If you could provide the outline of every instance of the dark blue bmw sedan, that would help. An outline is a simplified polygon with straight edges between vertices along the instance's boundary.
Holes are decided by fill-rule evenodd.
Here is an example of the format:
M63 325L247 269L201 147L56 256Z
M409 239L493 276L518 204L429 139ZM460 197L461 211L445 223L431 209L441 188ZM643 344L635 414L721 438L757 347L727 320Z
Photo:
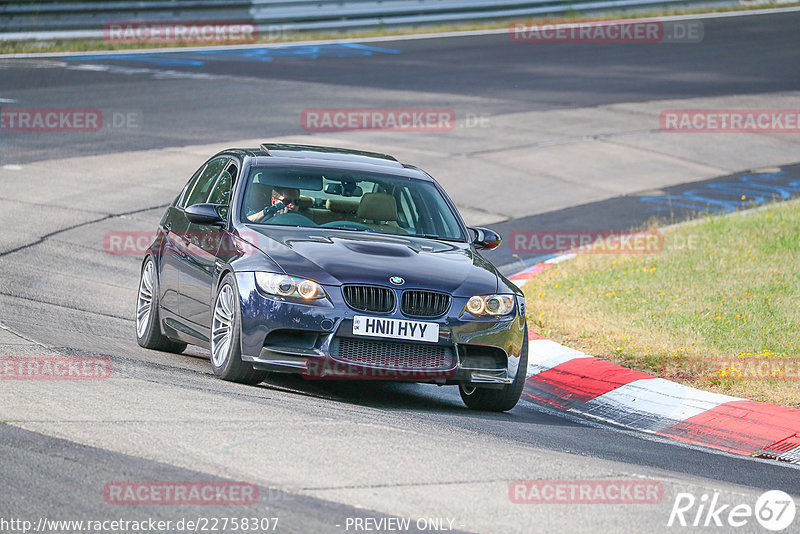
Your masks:
M515 407L523 389L527 365L527 337L524 299L521 292L477 251L497 247L501 238L490 229L466 227L450 199L431 176L419 169L383 154L315 146L264 144L257 149L229 149L214 156L198 170L167 209L142 264L136 311L136 334L141 347L180 353L189 343L210 349L213 373L226 380L256 385L270 372L293 372L314 379L395 380L459 386L463 402L472 409L502 411Z

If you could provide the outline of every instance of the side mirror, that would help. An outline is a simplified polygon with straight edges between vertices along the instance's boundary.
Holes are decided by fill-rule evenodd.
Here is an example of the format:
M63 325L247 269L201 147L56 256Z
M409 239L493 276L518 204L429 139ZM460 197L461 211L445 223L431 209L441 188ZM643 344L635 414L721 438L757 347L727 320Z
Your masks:
M187 218L191 223L210 225L224 225L225 221L224 219L220 214L218 209L220 206L216 204L204 203L199 203L187 207L184 211Z
M476 249L484 249L491 250L496 248L501 244L502 240L501 236L497 233L490 229L482 227L471 227L468 229L474 232L475 236L472 242Z

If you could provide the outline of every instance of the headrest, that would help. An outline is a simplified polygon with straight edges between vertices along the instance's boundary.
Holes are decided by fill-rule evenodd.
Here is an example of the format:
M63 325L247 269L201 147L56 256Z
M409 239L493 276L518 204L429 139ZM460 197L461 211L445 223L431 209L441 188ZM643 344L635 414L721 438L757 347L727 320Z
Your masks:
M357 216L367 220L390 221L397 221L397 209L394 197L386 193L365 193L362 198L358 208Z
M338 199L328 199L326 203L327 209L333 212L338 213L351 214L355 214L359 207L359 203L357 201Z
M299 199L299 203L298 208L305 209L310 208L312 207L314 203L314 199L310 197L306 196L300 196Z

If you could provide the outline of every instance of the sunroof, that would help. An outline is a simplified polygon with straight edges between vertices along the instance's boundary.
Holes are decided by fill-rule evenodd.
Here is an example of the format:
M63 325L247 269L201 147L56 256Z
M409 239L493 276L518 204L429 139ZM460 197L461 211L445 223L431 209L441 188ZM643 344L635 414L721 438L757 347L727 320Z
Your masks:
M300 158L310 158L367 163L375 165L383 165L401 168L403 167L394 157L385 154L356 150L308 145L276 144L264 143L260 147L271 156L279 157Z

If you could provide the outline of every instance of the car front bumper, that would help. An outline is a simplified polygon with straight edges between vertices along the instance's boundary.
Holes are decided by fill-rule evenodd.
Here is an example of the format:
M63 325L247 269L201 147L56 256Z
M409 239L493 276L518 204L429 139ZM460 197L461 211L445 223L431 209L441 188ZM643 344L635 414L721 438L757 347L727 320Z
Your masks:
M353 319L357 314L409 320L398 311L391 314L372 314L353 310L345 303L340 287L324 286L329 298L308 303L264 295L256 286L252 272L236 273L240 298L242 325L242 358L260 370L299 373L309 378L347 380L385 380L480 385L484 387L501 387L514 381L519 369L525 327L520 296L513 314L499 318L478 318L462 313L468 297L453 297L450 309L445 316L435 319L410 319L439 324L439 338L437 342L413 342L353 334Z

